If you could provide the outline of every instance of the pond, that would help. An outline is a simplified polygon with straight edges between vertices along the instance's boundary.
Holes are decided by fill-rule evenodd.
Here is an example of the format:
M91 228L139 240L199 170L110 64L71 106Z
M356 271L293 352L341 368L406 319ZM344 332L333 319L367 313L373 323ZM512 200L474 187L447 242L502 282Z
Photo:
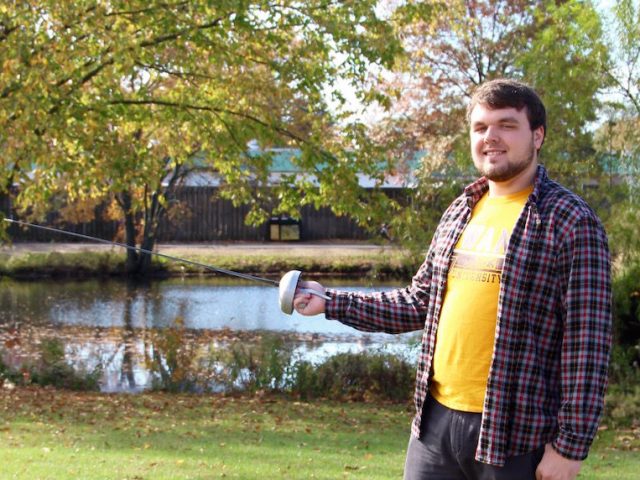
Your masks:
M377 351L392 352L413 361L421 333L398 335L363 333L335 321L329 321L322 315L311 317L284 314L279 309L277 288L234 279L203 277L186 277L145 283L115 280L59 281L38 281L20 282L4 280L0 292L0 347L4 364L14 368L41 360L44 350L51 348L53 338L63 350L65 360L76 369L100 372L99 384L102 391L141 391L152 387L157 379L181 368L176 359L198 370L220 370L220 351L231 346L236 353L241 350L253 358L265 341L287 351L291 358L317 362L339 352ZM347 290L371 291L395 288L396 284L377 284L364 287L343 281L323 280L324 285Z

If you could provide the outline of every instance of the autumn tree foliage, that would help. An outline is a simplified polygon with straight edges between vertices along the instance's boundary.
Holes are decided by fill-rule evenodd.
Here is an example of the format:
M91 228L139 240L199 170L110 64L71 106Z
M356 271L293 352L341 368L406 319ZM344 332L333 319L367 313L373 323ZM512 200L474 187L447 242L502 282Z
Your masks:
M605 65L604 76L608 84L603 97L605 105L602 114L602 122L595 136L595 145L603 159L603 164L608 176L607 189L607 196L615 196L615 202L609 202L610 208L607 225L615 255L624 260L623 264L630 266L633 261L637 262L640 255L640 240L637 234L637 226L640 221L640 39L640 3L636 0L617 0L606 14L607 24L606 33L607 44L611 53L612 61Z
M145 249L153 248L158 221L171 205L171 191L190 170L203 167L217 171L226 184L225 195L238 203L252 203L252 220L259 221L269 213L264 206L275 202L277 210L294 211L304 202L331 204L338 213L351 213L366 221L367 203L357 187L356 171L381 175L374 159L380 157L368 143L362 127L341 117L348 114L337 79L350 84L364 102L368 97L364 81L369 65L388 65L399 48L389 24L377 18L374 1L344 2L325 0L262 2L217 1L167 2L100 0L3 2L0 8L0 174L5 194L12 184L21 189L14 203L36 218L61 204L111 199L125 226L127 244L134 245L138 237ZM247 142L254 140L263 150L271 146L295 146L303 151L297 165L305 175L283 179L278 189L263 190L271 158L247 154ZM129 251L130 270L143 270L150 259ZM340 132L332 129L340 121Z
M590 2L535 0L455 0L447 2L427 1L397 7L393 20L403 42L405 53L392 72L385 72L380 76L386 92L394 99L386 117L376 128L377 139L395 144L397 158L411 158L411 152L418 150L425 152L418 171L418 184L412 207L396 217L396 229L401 236L415 239L416 244L425 245L438 218L431 212L447 202L474 173L469 155L466 107L475 87L488 80L503 77L523 79L539 91L548 109L548 130L541 160L549 169L571 181L593 166L591 140L587 127L595 118L598 105L596 94L602 86L601 69L607 58L598 15ZM418 231L427 231L423 237L416 236ZM576 168L578 163L588 164L582 169Z

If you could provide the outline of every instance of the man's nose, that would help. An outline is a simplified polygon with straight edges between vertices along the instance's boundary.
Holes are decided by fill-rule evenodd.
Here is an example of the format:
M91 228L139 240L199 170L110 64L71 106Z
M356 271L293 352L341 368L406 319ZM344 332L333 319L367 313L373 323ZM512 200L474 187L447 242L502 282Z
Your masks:
M498 133L496 128L491 126L490 126L486 128L483 141L488 144L497 142L499 139Z

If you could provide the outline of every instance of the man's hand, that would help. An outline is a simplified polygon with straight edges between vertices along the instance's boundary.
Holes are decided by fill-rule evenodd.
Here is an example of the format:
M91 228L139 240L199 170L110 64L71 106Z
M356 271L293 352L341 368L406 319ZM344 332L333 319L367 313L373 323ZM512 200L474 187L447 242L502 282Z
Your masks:
M553 449L552 444L546 444L543 457L536 470L536 480L572 480L576 478L579 472L582 462L565 458Z
M307 316L318 315L316 314L324 313L326 301L322 298L308 293L300 292L298 289L294 297L293 303L295 311L303 315ZM313 289L325 294L325 288L320 283L313 281L300 281L297 287L304 288Z

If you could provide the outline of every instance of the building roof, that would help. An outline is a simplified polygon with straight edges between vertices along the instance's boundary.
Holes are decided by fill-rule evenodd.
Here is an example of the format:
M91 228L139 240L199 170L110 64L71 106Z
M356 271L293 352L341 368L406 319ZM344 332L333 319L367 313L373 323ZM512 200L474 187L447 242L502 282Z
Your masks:
M281 176L294 174L312 181L316 180L313 175L306 173L300 168L295 159L302 155L302 150L294 148L271 148L263 151L259 149L250 147L246 154L251 156L266 155L271 156L271 163L269 181L275 184L279 183ZM412 187L415 183L415 172L426 152L415 152L412 157L394 172L387 174L384 183L379 187L386 188L405 188ZM216 171L206 169L206 155L202 152L196 159L195 163L205 167L190 173L185 179L182 184L186 186L220 186L224 181ZM372 188L376 186L376 180L367 175L358 173L359 185L364 188Z

